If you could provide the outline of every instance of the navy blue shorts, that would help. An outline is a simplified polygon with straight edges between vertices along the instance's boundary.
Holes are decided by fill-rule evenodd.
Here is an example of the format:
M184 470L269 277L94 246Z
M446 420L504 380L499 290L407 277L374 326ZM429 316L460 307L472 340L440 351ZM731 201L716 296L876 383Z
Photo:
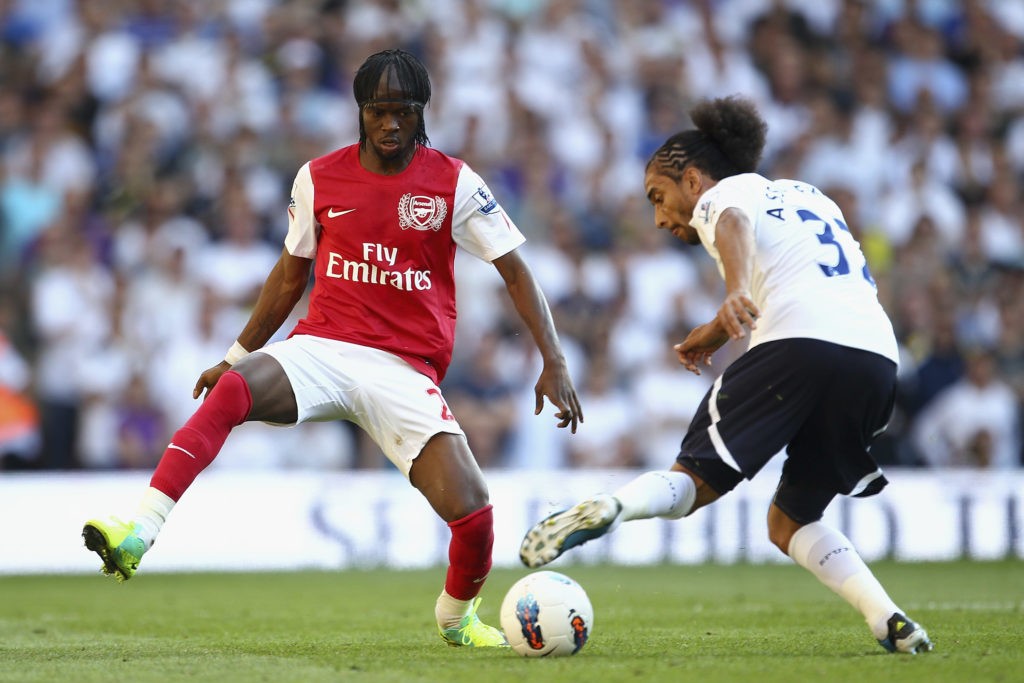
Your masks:
M869 451L872 442L884 430L892 414L896 390L896 364L880 355L819 340L801 338L769 342L755 346L734 361L711 387L699 407L682 442L677 463L696 474L721 495L729 492L744 478L751 479L773 457L785 448L787 457L773 502L797 523L817 522L835 495L869 496L878 492L888 483Z

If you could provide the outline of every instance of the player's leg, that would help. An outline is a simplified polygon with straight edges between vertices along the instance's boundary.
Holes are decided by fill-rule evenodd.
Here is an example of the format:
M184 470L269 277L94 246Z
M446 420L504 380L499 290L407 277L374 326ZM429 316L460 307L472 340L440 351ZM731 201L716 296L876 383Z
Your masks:
M862 614L873 634L882 646L890 651L914 654L931 650L932 646L925 630L906 616L904 611L894 602L863 560L849 539L839 531L819 521L803 524L792 519L773 502L768 513L769 536L774 544Z
M615 524L627 521L652 518L679 519L718 499L721 495L698 475L678 463L674 463L669 471L654 471L643 473L611 494L619 509Z
M821 395L815 410L790 444L780 483L768 514L769 537L775 545L861 613L878 642L889 651L913 653L931 650L931 644L925 630L909 619L890 597L845 535L820 521L831 500L839 493L861 497L875 494L885 486L886 480L869 452L872 441L884 428L891 413L895 384L895 365L882 357L862 351L833 347L818 354L836 354L830 361L837 370L830 379L831 388Z
M600 494L582 501L570 508L553 513L533 526L525 535L520 548L520 559L527 567L536 568L549 563L570 549L611 533L623 522L658 517L669 519L678 519L717 499L721 495L700 478L677 463L668 471L654 471L643 473L611 494Z
M87 548L97 553L103 561L103 571L121 581L132 578L143 555L151 547L172 509L185 491L218 454L231 430L246 420L263 420L285 423L295 422L297 413L295 399L283 369L275 359L258 351L243 359L233 368L224 374L190 419L173 436L157 466L133 520L127 523L114 518L106 520L91 520L83 527L83 537Z
M610 495L599 495L551 515L533 526L526 534L520 548L520 559L527 566L536 568L551 562L568 550L613 531L624 520L656 518L679 519L727 494L747 475L751 476L782 448L798 424L809 400L791 401L793 417L780 418L772 412L777 401L770 394L786 375L776 371L799 368L785 343L777 342L755 348L737 360L710 388L698 408L683 439L676 462L669 472L649 472L641 475ZM798 387L803 385L800 377L790 377L790 384Z
M488 491L481 471L467 444L464 432L445 402L440 390L432 380L414 369L405 361L384 351L337 342L325 342L341 349L345 357L345 377L340 384L348 413L347 418L365 430L387 457L424 496L433 509L448 525L452 535L449 546L449 565L443 590L435 603L435 613L442 638L451 645L488 646L508 646L501 632L481 622L477 615L478 595L490 570L493 541L493 520Z
M493 529L493 515L484 478L469 448L464 435L444 432L433 435L413 462L409 474L410 481L424 496L435 511L448 525L452 534L449 546L449 564L444 587L435 604L435 615L442 638L451 645L486 646L506 646L507 642L500 631L481 622L476 613L480 593L492 565Z

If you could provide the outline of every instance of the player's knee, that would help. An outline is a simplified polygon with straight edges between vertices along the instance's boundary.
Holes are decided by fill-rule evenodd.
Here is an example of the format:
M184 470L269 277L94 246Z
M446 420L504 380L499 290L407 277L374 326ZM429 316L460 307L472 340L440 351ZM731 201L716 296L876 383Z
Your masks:
M792 533L782 533L769 527L769 540L784 554L788 555L789 544L792 538Z
M468 490L460 492L459 496L454 496L451 500L451 510L450 514L452 519L462 519L475 513L490 505L489 496L486 486L481 485L472 487Z
M790 543L794 533L803 525L792 519L781 510L776 505L772 504L769 509L767 523L769 540L784 554L788 555Z
M435 510L447 523L468 517L490 505L488 490L482 479L471 477L466 478L453 478L435 481L431 485L420 489Z
M467 516L489 505L489 494L483 475L470 452L464 436L444 433L436 435L431 439L413 462L409 475L411 483L424 495L438 514L446 521L450 522Z
M465 528L469 530L467 533L481 533L486 535L493 533L493 513L491 504L487 503L480 507L466 513L458 516L448 522L449 527L454 528Z

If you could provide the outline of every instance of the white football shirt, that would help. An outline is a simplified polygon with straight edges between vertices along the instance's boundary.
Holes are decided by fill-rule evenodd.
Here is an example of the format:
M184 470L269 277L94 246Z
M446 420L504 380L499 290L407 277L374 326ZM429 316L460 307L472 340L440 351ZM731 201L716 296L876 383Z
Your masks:
M858 242L851 233L838 206L813 185L793 180L770 180L758 174L751 173L724 178L700 197L690 223L697 231L704 247L716 262L724 278L723 262L715 245L716 226L723 211L730 208L742 211L749 219L755 231L756 250L750 295L762 311L755 330L751 332L750 346L786 338L812 338L878 353L898 363L898 349L891 322L879 302L875 285Z

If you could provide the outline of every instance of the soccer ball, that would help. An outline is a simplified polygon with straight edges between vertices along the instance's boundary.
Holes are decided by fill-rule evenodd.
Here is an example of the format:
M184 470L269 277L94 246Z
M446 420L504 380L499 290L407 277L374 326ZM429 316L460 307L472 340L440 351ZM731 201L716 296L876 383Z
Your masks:
M527 574L511 586L502 603L500 617L501 626L513 650L521 655L529 657L563 656L576 654L586 643L593 627L593 610L586 592L576 581L560 573L546 570Z

